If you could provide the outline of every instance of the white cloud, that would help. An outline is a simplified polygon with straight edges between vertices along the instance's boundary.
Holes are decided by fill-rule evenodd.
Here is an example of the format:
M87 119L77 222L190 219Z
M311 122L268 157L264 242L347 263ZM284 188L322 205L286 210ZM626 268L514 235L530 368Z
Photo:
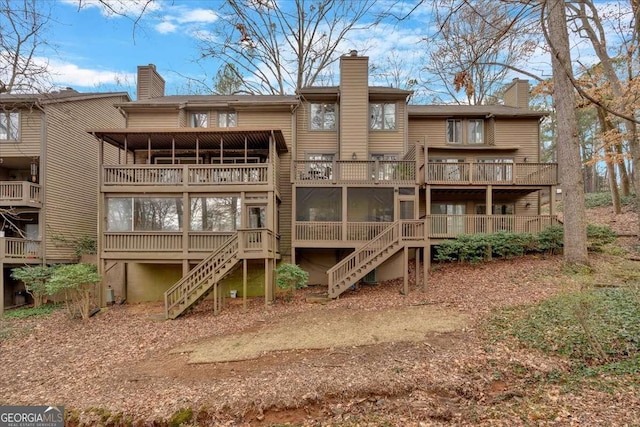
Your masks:
M75 64L54 60L42 59L42 62L48 61L48 66L51 73L51 79L56 86L67 86L87 88L96 88L100 86L111 85L121 86L136 81L136 77L135 73L129 73L112 70L102 70L83 68Z
M162 34L166 34L175 32L177 30L177 26L176 25L172 23L167 21L163 21L155 26L156 31Z
M179 23L210 23L214 22L218 20L218 15L212 10L197 8L199 9L188 10L184 10L179 13L174 19Z

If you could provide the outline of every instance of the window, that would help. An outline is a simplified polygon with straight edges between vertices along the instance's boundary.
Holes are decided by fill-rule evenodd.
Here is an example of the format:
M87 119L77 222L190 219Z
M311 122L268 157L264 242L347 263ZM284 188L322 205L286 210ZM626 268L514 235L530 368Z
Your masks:
M484 119L470 119L466 120L456 119L448 119L446 123L447 143L452 144L484 144ZM464 133L465 129L466 131L466 139Z
M466 233L465 221L466 205L459 203L431 203L431 214L435 215L432 219L432 232L438 234L442 234L450 236L457 236L457 235Z
M191 127L201 127L205 128L208 127L208 113L204 112L195 112L191 114Z
M0 112L0 140L9 141L15 141L19 139L19 122L20 116L19 112Z
M241 198L237 196L232 196L228 197L192 197L190 200L190 231L232 232L240 227L241 221Z
M107 198L107 231L180 231L182 228L182 198L133 197L135 198Z
M336 105L332 103L312 103L310 107L310 130L334 130L336 123Z
M474 119L472 120L468 120L468 141L467 139L468 144L482 144L484 141L484 121L481 119Z
M218 112L218 127L224 128L229 127L237 127L237 113L233 111L227 111L225 112Z
M300 187L296 189L296 221L341 221L342 217L342 190L339 188L304 188Z
M393 188L347 188L347 195L348 205L347 209L348 221L359 222L392 222L394 219L394 192Z
M462 144L462 120L454 119L447 119L447 142L449 143Z
M266 228L266 206L247 206L248 222L248 228Z
M372 103L370 106L370 128L374 130L396 130L396 103Z

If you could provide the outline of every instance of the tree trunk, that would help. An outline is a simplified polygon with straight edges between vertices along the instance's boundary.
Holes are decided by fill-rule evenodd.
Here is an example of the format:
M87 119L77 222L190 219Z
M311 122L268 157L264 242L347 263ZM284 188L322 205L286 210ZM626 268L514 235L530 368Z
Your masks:
M615 214L621 214L621 208L620 193L618 189L616 169L615 167L617 155L615 148L610 145L606 144L604 149L608 178L609 176L609 185ZM609 131L613 128L613 124L607 117L607 112L601 107L597 107L598 118L603 134ZM615 147L619 147L618 143Z
M558 138L557 145L560 181L563 192L564 232L564 259L567 264L588 265L586 229L586 218L584 200L584 185L582 173L577 121L575 110L575 99L573 83L573 75L569 45L565 6L564 0L548 0L546 4L548 31L546 35L551 52L554 91L553 97L557 115L558 129Z
M615 148L616 152L616 156L619 173L620 179L620 189L623 196L629 196L631 193L630 187L631 189L629 174L628 175L622 144L616 144Z

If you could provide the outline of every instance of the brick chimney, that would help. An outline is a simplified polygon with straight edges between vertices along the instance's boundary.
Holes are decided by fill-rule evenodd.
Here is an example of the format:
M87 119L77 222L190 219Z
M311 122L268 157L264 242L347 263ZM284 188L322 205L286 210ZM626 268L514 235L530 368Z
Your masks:
M505 91L504 96L504 105L507 106L522 108L529 108L529 84L528 80L521 79L515 78Z
M137 100L142 100L164 96L165 85L165 81L157 71L154 64L153 64L138 66L137 69Z
M340 160L368 160L367 144L369 128L369 105L368 82L368 56L358 56L357 50L353 50L340 58L340 145Z

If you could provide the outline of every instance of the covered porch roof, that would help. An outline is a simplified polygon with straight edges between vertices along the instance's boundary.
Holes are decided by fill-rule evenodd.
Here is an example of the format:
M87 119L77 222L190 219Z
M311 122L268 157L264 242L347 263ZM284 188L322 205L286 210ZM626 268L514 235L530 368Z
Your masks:
M239 128L234 128L102 128L90 129L86 131L101 140L124 150L130 151L150 149L159 150L183 149L187 150L196 148L196 142L200 150L215 149L228 149L232 150L255 149L269 149L269 139L273 138L277 152L282 153L288 151L283 134L280 129L248 128Z

